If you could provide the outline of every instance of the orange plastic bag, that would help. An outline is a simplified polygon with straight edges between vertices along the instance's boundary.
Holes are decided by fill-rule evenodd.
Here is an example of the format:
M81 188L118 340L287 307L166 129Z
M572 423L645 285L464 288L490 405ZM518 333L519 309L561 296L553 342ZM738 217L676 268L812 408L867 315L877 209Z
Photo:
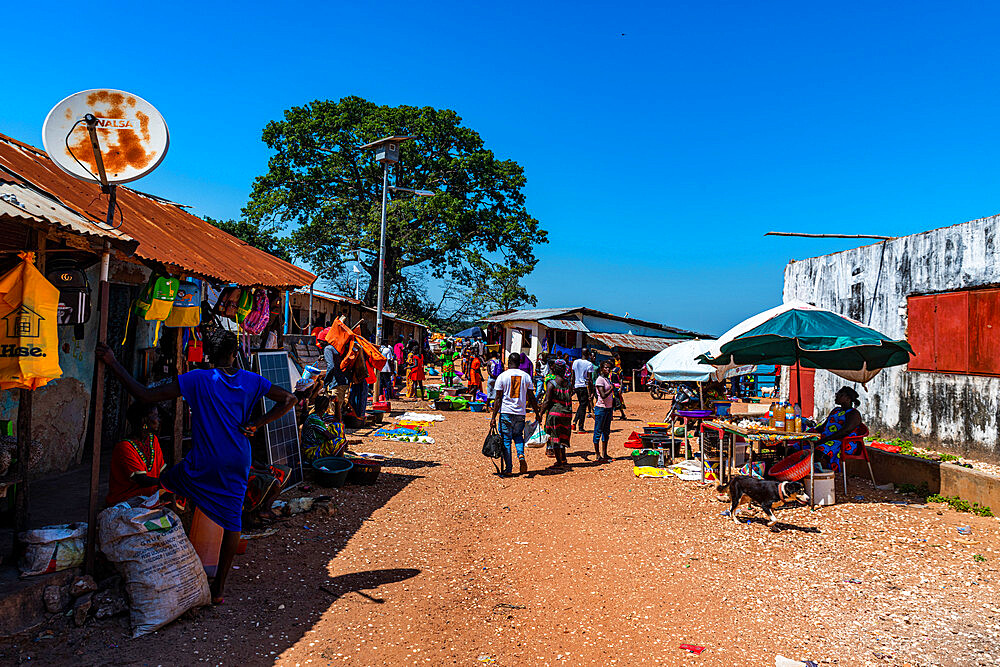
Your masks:
M33 253L23 252L18 255L23 261L0 278L0 389L26 388L31 390L41 387L62 374L59 364L58 335L57 326L59 291L35 268Z

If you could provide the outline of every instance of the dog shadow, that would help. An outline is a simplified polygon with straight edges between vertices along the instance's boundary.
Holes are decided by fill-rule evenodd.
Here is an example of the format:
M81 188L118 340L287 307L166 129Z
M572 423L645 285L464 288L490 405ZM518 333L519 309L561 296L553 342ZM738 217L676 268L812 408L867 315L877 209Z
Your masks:
M821 531L816 527L804 527L779 521L772 526L768 526L768 521L766 517L745 517L751 524L759 524L768 528L771 532L775 533L787 531L791 531L809 534L821 534Z

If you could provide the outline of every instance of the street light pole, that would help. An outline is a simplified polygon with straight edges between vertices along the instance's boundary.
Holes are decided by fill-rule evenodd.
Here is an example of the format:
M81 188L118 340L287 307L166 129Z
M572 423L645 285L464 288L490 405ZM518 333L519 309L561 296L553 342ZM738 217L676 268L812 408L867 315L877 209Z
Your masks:
M381 347L382 343L384 294L384 277L386 261L386 257L387 203L388 184L389 162L383 162L383 184L380 237L379 266L377 296L377 310L375 340L375 345ZM376 380L376 398L378 395L378 384Z
M384 290L386 255L387 213L388 177L390 165L396 163L399 159L400 143L415 138L411 136L393 136L376 140L360 147L366 150L374 150L376 161L383 165L383 184L380 237L379 264L376 317L375 345L381 347L383 342ZM430 191L416 190L404 188L393 188L394 191L398 190L429 197L435 193ZM380 394L380 372L376 376L374 397L378 398Z

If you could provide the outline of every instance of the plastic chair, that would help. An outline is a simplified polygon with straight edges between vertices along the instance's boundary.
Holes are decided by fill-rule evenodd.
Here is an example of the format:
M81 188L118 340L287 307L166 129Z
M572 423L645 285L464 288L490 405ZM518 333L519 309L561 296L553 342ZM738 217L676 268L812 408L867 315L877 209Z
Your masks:
M856 435L846 437L842 440L841 459L841 466L843 474L844 488L845 495L847 492L847 485L846 460L864 460L868 466L873 486L876 484L873 472L864 442L864 437L869 434L869 430L863 423ZM859 453L852 454L848 454L848 446L852 443L857 443Z

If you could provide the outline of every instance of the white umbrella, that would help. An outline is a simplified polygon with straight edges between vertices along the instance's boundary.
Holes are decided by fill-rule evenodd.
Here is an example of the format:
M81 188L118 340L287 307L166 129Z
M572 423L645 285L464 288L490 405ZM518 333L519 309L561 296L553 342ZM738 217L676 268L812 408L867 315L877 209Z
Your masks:
M656 354L645 366L656 380L672 382L686 381L693 382L704 382L714 378L719 369L707 363L696 361L696 357L709 351L716 341L711 339L703 340L695 340L684 341L673 345Z

